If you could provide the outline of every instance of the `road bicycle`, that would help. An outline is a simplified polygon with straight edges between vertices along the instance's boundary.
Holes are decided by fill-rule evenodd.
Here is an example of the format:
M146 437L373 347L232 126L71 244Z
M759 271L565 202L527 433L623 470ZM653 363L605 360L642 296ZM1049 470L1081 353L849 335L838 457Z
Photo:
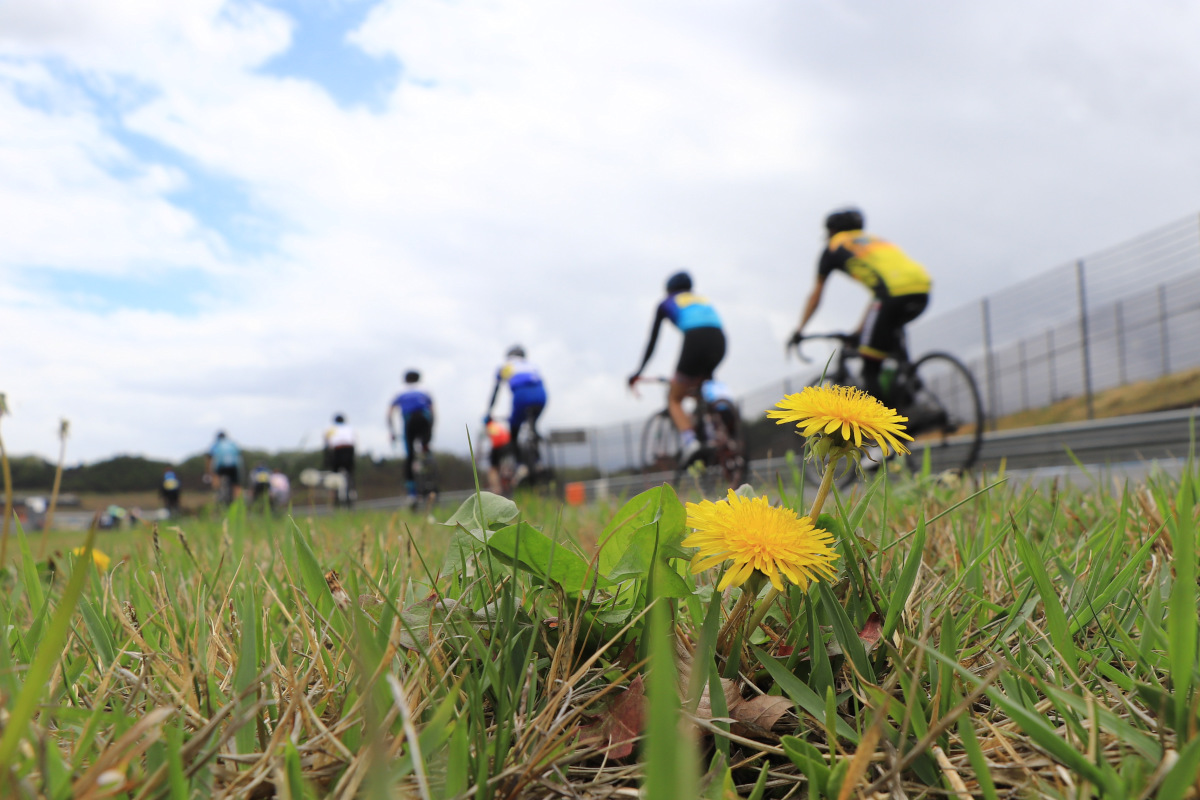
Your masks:
M435 455L423 441L415 441L413 448L413 477L415 485L415 495L413 503L414 508L423 500L431 511L435 504L439 489L439 480L437 460Z
M884 403L896 409L899 414L908 418L905 428L915 441L908 444L911 453L907 458L910 468L919 469L927 450L933 470L964 472L974 465L982 446L984 415L981 397L976 381L968 368L952 354L936 351L925 354L915 360L907 359L907 349L903 342L900 353L886 360L879 379L886 397ZM849 363L860 359L857 334L827 333L801 336L800 340L829 340L837 343L837 349L825 374L810 382L809 386L832 385L864 386L860 371ZM847 485L855 478L855 470L847 469L839 478L839 485ZM819 466L808 462L805 469L809 478L819 480ZM795 348L802 359L808 361L799 351L799 342Z
M689 412L701 449L693 461L703 465L701 486L706 492L718 490L725 486L736 489L744 482L746 471L745 447L740 423L740 411L733 402L721 409L707 402L699 388L685 399L685 410L692 406ZM642 469L644 474L670 472L679 478L688 466L680 463L681 445L679 432L669 414L669 409L664 407L649 418L644 426L641 439ZM669 387L671 380L663 377L639 378L639 382L659 383Z
M226 508L230 506L234 499L235 485L229 473L218 473L214 472L210 474L205 474L202 479L203 483L211 487L214 492L215 500L219 507Z
M529 489L548 486L554 484L554 472L541 460L541 438L533 424L534 414L529 410L515 440L506 445L497 468L501 494L511 497L514 492L520 489ZM487 440L486 431L482 438Z

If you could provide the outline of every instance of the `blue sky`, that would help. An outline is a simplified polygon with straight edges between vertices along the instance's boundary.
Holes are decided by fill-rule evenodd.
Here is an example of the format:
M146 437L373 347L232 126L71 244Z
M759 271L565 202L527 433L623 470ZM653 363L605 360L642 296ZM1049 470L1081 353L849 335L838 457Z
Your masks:
M294 21L291 45L287 51L273 58L259 69L263 74L307 80L320 85L343 108L363 107L376 113L384 110L398 79L401 65L395 57L387 55L375 57L348 41L349 35L360 27L375 4L364 0L352 0L283 2L274 0L269 4L289 15Z
M1200 12L1165 0L1100 15L1084 0L971 4L940 0L916 10L862 2L627 0L581 5L552 0L300 0L296 2L57 0L53 3L0 3L0 260L0 337L10 342L0 380L15 414L4 430L11 451L55 453L58 417L72 419L71 458L92 459L123 451L177 459L204 448L218 427L250 446L274 449L314 441L334 410L346 412L368 450L388 452L383 412L407 368L419 367L439 402L438 446L462 452L484 409L497 363L511 344L522 343L548 379L547 427L572 427L645 417L651 404L627 393L665 276L686 266L727 323L731 349L719 376L739 394L790 374L781 350L811 283L824 213L852 201L864 205L870 226L928 265L935 276L934 316L1025 277L1200 209L1200 102L1200 55L1190 39ZM858 319L866 296L848 281L830 286L815 325L843 328ZM667 331L649 371L672 370L679 338Z
M110 140L125 150L128 157L95 159L116 180L133 180L153 166L167 167L182 176L177 187L163 193L163 199L185 211L214 236L217 248L235 263L272 253L287 223L257 199L249 183L232 174L222 174L169 144L129 128L125 118L159 95L157 87L118 74L102 77L78 69L59 56L39 60L62 87L72 88L85 98ZM257 68L258 73L275 78L302 80L319 86L342 108L382 113L398 80L400 65L395 57L369 55L349 40L350 34L360 26L375 3L359 0L285 2L276 0L267 5L285 14L290 22L290 45ZM198 269L185 267L167 273L152 263L134 265L127 275L109 276L32 264L26 266L26 287L58 296L69 306L101 313L121 309L162 311L182 315L195 314L201 300L219 292L219 283ZM28 107L51 114L60 113L62 92L49 93L34 85L16 83L13 94Z

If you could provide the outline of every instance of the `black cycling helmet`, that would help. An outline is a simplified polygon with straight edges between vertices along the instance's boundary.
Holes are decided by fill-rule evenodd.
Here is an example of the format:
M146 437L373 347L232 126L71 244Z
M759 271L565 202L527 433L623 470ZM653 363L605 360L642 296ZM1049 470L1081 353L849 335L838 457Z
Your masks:
M345 422L345 416L341 413L336 413L333 419L334 423L340 424Z
M862 230L865 223L863 214L859 209L851 207L850 208L840 209L830 213L825 220L825 226L829 235L850 231Z
M524 348L520 345L515 345L510 347L506 354L506 357L511 358L515 357L520 358L525 358L526 354Z
M222 430L218 430L215 438L219 440L220 439L226 438L226 433Z
M680 271L670 276L666 284L666 290L668 294L673 294L691 290L692 286L692 280L690 274L685 271Z
M404 381L411 384L416 383L420 381L420 373L415 370L410 370L405 373L404 377Z

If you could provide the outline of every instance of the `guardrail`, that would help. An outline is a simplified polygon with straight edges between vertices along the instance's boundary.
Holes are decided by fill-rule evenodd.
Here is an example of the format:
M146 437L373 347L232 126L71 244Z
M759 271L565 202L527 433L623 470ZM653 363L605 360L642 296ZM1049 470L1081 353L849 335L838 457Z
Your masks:
M1003 459L1008 470L1071 465L1077 460L1085 464L1111 464L1187 457L1192 451L1200 408L1185 409L997 432L985 435L978 466L995 468ZM587 501L631 494L676 479L673 472L606 477L583 482ZM778 475L790 481L790 466L786 457L752 460L748 465L751 484L759 486L775 486ZM970 444L967 437L956 437L949 441L934 460L933 467L937 471L939 459L950 462ZM402 507L406 498L382 498L358 503L357 508L384 509ZM453 506L470 496L471 491L445 492L438 501L445 506Z

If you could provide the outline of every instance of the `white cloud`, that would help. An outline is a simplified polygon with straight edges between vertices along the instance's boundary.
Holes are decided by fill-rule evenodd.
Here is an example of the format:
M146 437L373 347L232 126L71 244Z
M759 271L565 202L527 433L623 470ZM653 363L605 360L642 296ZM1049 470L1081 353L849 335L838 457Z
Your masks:
M732 346L724 378L739 391L788 372L780 347L808 288L823 212L846 201L862 202L882 230L935 268L939 307L1196 208L1196 102L1189 93L1200 66L1184 32L1195 20L1181 17L1163 31L1142 8L1102 17L1080 3L1052 10L1029 2L977 8L945 1L923 11L839 3L615 2L582 6L551 2L382 2L348 41L404 65L401 79L381 114L341 107L314 83L259 74L255 69L287 49L296 22L254 2L51 1L0 5L0 219L0 277L33 264L110 276L197 267L219 282L195 314L80 311L12 285L0 289L0 337L22 343L6 359L5 387L14 403L10 449L50 452L59 413L75 419L74 453L87 459L124 449L176 457L202 448L218 425L253 446L291 447L341 409L382 450L384 405L408 365L424 368L440 402L439 440L462 448L462 426L478 427L496 363L509 343L522 340L548 377L550 424L577 425L644 415L652 404L629 399L621 381L638 361L662 279L686 265L726 318ZM278 230L273 252L243 254L170 197L190 179L177 168L144 164L111 134L114 114L128 130L177 151L212 175L235 183ZM817 323L844 328L856 319L865 295L837 285ZM673 368L677 340L665 334L653 371ZM120 98L105 104L79 86ZM1161 2L1162 14L1191 14ZM43 104L21 102L35 89Z

